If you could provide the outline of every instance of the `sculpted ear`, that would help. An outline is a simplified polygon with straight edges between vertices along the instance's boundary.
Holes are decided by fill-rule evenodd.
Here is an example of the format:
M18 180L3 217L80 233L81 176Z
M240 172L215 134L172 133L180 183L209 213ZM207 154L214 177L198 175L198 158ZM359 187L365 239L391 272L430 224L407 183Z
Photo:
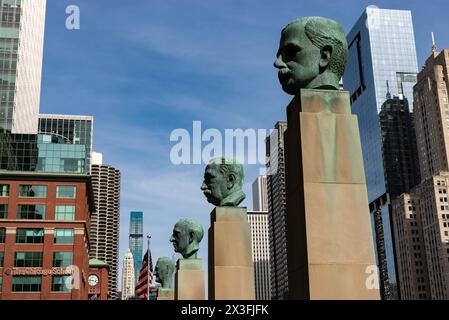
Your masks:
M321 50L320 67L322 70L323 71L327 68L330 62L332 55L333 48L329 45L325 45Z
M236 182L236 175L234 173L230 173L228 176L227 187L229 190L232 189Z
M189 243L192 243L194 240L195 236L193 231L190 231L189 234Z

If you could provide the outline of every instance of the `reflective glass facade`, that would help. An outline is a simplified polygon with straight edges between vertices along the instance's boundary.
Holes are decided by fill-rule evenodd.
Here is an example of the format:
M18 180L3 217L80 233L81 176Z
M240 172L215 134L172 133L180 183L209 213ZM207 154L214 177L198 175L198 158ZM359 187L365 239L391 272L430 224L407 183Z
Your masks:
M131 212L130 217L130 224L129 243L129 247L131 252L133 256L134 264L134 269L135 283L137 284L140 271L142 266L143 248L143 212Z
M91 157L93 138L93 117L91 116L52 115L41 114L39 117L39 134L57 136L64 140L64 144L81 145L85 146L86 152L86 158L84 172L90 173Z
M29 135L0 133L0 170L15 171L28 171L52 173L86 173L87 154L85 145L80 145L66 144L64 139L58 136L44 135Z
M418 68L411 11L382 9L374 7L368 7L364 12L348 34L347 38L349 46L349 62L343 78L344 88L351 94L352 111L358 118L364 161L366 180L371 212L378 216L373 218L373 227L377 249L376 253L380 269L381 291L384 299L393 299L398 298L397 291L395 257L390 225L391 206L389 204L382 152L382 145L379 115L389 90L392 96L404 96L409 100L409 105L413 105L413 86L416 82Z

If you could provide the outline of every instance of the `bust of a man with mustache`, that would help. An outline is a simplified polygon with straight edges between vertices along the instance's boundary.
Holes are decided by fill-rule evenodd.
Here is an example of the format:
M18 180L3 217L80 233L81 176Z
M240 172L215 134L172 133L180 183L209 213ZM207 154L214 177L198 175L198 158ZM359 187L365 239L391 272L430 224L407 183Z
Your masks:
M244 174L243 165L239 164L233 159L221 157L211 159L205 170L204 180L201 189L206 197L208 202L216 206L227 207L236 207L244 200L246 196L242 189Z
M348 57L348 46L343 28L340 24L333 20L320 17L306 17L294 21L287 25L282 31L279 49L277 54L277 58L274 65L279 70L278 74L280 82L284 91L291 95L298 95L301 89L314 89L339 90L339 82L344 72Z

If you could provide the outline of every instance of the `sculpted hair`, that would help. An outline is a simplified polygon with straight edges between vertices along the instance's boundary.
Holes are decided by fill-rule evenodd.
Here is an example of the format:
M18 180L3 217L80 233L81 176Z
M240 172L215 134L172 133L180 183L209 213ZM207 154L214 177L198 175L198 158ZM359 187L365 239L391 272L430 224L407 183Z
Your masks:
M343 28L339 23L333 20L321 17L316 17L307 17L298 19L288 24L284 29L284 30L288 27L295 24L303 24L306 35L314 45L320 49L327 45L333 47L331 59L329 65L329 70L340 78L343 76L348 58L348 45Z
M202 226L198 221L190 219L182 219L176 224L181 224L185 226L189 232L192 231L193 231L195 240L199 243L203 239L204 233L203 227Z
M235 161L235 160L231 158L219 157L218 157L211 160L210 159L209 165L216 164L214 165L219 165L219 171L224 175L231 173L235 174L237 178L237 184L241 187L243 186L244 174L244 172L243 165Z

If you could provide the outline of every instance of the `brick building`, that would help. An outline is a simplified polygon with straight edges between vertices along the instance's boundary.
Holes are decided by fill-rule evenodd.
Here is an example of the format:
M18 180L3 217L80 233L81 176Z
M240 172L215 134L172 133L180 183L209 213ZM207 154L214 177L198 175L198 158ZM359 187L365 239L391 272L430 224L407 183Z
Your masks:
M90 177L82 174L61 174L13 172L0 172L0 300L87 300L89 288L88 278L90 274L89 263L89 236L90 214L94 207Z

